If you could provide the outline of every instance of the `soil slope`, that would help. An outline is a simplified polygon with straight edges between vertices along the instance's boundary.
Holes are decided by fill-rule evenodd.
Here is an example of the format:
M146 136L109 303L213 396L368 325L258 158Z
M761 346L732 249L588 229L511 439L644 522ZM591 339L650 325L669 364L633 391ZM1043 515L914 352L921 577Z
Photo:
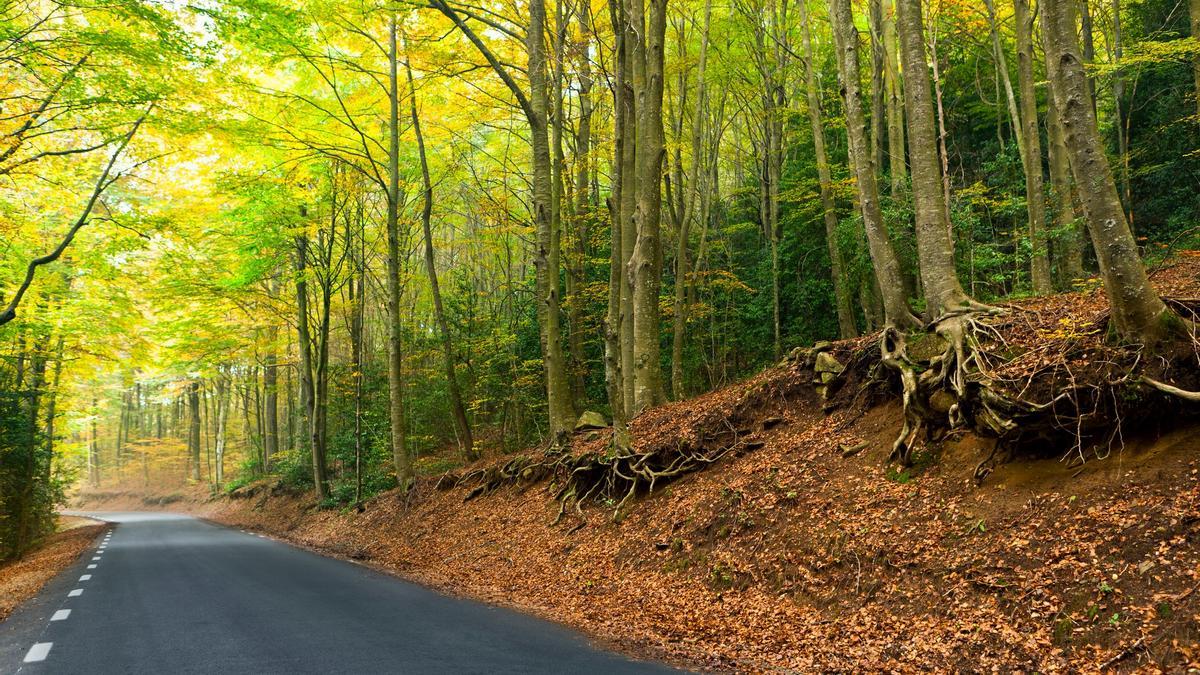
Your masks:
M360 512L317 511L311 498L265 483L241 489L237 499L172 503L234 526L251 528L353 559L367 561L445 590L522 608L584 629L631 652L651 653L694 667L721 670L873 671L1032 670L1051 672L1118 670L1175 671L1200 666L1200 428L1184 417L1088 448L1045 448L1041 459L1019 458L999 464L979 485L972 474L989 449L988 441L964 434L920 455L916 466L902 470L885 462L902 420L896 401L846 405L827 413L812 385L813 373L786 362L745 382L690 400L648 411L633 423L637 446L692 443L719 419L736 419L742 442L708 469L681 477L634 501L621 522L613 522L612 503L560 510L553 480L508 485L474 498L470 482L447 490L425 480L410 495L383 494ZM1093 291L1028 301L1020 306L1032 323L1031 340L1070 317L1077 324L1104 311L1102 295ZM1200 265L1188 257L1155 277L1165 295L1200 298ZM84 497L87 507L156 505L158 498L109 494ZM578 448L602 447L605 439L581 434Z

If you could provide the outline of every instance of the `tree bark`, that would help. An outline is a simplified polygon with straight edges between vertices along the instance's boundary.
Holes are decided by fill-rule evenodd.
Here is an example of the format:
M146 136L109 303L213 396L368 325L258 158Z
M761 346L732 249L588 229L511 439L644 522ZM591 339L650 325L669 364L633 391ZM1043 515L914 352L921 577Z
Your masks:
M389 100L390 108L388 124L389 134L387 207L387 308L389 339L388 361L389 407L392 453L398 484L403 492L410 488L414 475L406 444L406 429L404 400L402 334L400 303L400 246L399 213L400 190L399 183L399 103L397 41L397 19L394 12L390 17L389 36Z
M405 65L410 95L410 113L417 145L422 176L423 200L421 219L424 243L424 260L443 350L443 364L449 392L453 417L464 457L471 461L478 458L457 377L450 331L444 308L435 261L435 254L431 230L431 219L433 203L433 188L428 163L425 144L416 103L416 94L410 63L406 60Z
M188 439L190 480L197 482L200 480L200 446L201 442L199 390L200 386L198 380L194 380L189 383L188 392L189 420L189 434Z
M1053 292L1048 241L1046 235L1046 214L1042 166L1042 157L1033 64L1034 54L1032 36L1034 18L1030 11L1029 0L1014 0L1015 10L1018 80L1020 95L1021 124L1020 135L1024 137L1025 152L1023 162L1025 178L1029 235L1031 248L1031 271L1032 287L1035 294L1044 295Z
M865 135L865 120L861 104L858 51L858 32L854 25L849 0L827 0L835 38L841 94L845 110L849 151L857 180L858 193L870 254L881 291L885 314L885 321L902 329L915 328L919 323L907 306L899 264L882 217L877 181Z
M805 89L810 126L814 148L814 159L817 167L818 185L824 220L827 246L829 251L840 337L847 340L858 335L851 293L845 271L845 263L839 244L837 234L838 221L830 168L826 150L817 71L814 61L807 6L804 1L797 4L801 32L802 52L805 69Z
M707 68L712 7L712 0L705 0L696 76L697 82L691 124L692 173L686 203L681 205L679 216L673 312L671 371L671 392L676 400L682 400L685 394L683 376L683 355L690 305L687 300L687 291L691 270L689 258L689 239L700 188L700 181L706 162L701 159L702 143L705 131L708 111L707 78ZM680 100L681 108L679 114L682 122L684 97L681 92ZM687 86L681 76L680 90Z
M898 27L900 38L902 63L905 75L905 94L910 166L916 225L916 236L921 276L929 318L934 319L948 312L967 305L972 301L963 290L956 273L953 243L951 239L941 171L938 160L937 139L925 50L921 0L898 0ZM880 285L887 292L885 283L881 278Z
M1048 155L1052 190L1054 199L1056 227L1060 233L1057 250L1063 287L1069 289L1074 281L1081 280L1086 276L1083 266L1084 235L1077 217L1074 206L1075 198L1068 153L1065 138L1054 97L1049 95L1047 102Z
M544 38L546 14L544 0L532 0L529 6L529 25L526 42L530 91L526 113L530 129L533 163L532 189L533 193L533 213L536 232L535 265L536 269L537 311L547 393L551 437L557 442L573 428L574 417L562 345L559 278L560 258L560 239L554 227L551 210L554 195L548 121L549 98L547 89Z
M890 193L894 198L904 192L908 174L907 170L905 144L903 86L899 72L895 9L894 0L883 0L882 14L881 18L886 96L890 185Z
M667 0L632 0L634 25L642 25L642 1L648 3L649 11L645 19L644 40L639 42L641 55L635 61L635 88L638 116L638 139L636 157L638 182L641 186L636 209L637 237L629 264L633 280L634 363L634 413L662 403L665 399L660 354L660 338L661 326L659 304L661 281L661 181L664 150L663 123L664 49ZM641 89L637 87L638 59L644 72Z
M1124 341L1154 345L1169 338L1180 321L1167 308L1151 285L1138 255L1136 245L1125 217L1092 107L1083 62L1079 52L1070 0L1042 0L1040 8L1051 87L1064 132L1072 170L1088 222L1088 226L1111 307L1111 322L1117 336Z
M630 127L634 123L630 111L633 107L628 100L630 90L627 81L629 71L625 9L618 0L610 0L609 7L614 34L616 60L613 86L614 148L612 168L612 188L609 201L610 223L610 247L608 301L604 327L605 386L612 416L614 446L628 447L626 378L624 355L624 299L626 295L624 240L626 203L630 201L627 193L633 189L632 162L627 161L632 155L633 132Z
M1200 41L1200 0L1189 0L1190 33L1192 38ZM1197 117L1200 118L1200 55L1193 56L1194 96L1197 109Z

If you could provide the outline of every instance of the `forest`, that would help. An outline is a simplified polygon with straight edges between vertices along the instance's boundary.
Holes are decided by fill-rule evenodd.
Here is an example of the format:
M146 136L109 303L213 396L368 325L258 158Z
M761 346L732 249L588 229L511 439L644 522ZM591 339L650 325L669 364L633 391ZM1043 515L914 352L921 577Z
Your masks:
M812 345L860 337L845 369L903 398L904 416L889 461L911 466L925 439L972 428L1014 449L1093 439L1139 411L1116 384L1136 381L1174 402L1198 401L1194 300L1162 298L1149 281L1155 270L1200 242L1200 0L493 0L197 0L0 0L0 559L21 555L54 527L53 513L77 488L201 484L217 495L269 477L329 508L358 507L382 492L448 476L485 487L555 474L561 502L615 506L718 459L695 448L645 450L630 423L646 411L739 382L784 359L821 359ZM993 374L1021 356L1004 339L1019 321L1009 303L1067 292L1096 293L1110 304L1094 346L1069 358L1096 363L1089 405L1059 363L1042 363L1017 386ZM571 453L573 432L612 427L611 439L598 452ZM1095 336L1068 315L1054 339Z

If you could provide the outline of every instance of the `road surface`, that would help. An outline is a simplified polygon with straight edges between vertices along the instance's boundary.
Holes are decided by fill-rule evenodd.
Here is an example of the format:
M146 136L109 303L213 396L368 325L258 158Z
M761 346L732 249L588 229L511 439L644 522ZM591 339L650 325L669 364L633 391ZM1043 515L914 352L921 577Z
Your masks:
M89 514L113 523L88 552L0 625L0 673L78 673L92 675L115 673L636 673L671 672L661 664L634 661L589 645L585 638L562 627L509 610L446 596L364 567L314 554L273 540L178 515L138 513Z

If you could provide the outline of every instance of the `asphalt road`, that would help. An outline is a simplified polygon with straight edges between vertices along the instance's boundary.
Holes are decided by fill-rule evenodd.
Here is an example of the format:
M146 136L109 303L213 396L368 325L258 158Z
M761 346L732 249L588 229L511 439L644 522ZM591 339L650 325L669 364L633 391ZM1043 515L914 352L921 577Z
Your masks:
M196 673L646 673L671 671L661 664L633 661L590 645L584 637L560 626L512 611L444 595L357 565L317 555L280 542L178 515L135 513L88 514L114 523L83 558L49 583L40 594L0 624L0 673L142 673L167 674Z

